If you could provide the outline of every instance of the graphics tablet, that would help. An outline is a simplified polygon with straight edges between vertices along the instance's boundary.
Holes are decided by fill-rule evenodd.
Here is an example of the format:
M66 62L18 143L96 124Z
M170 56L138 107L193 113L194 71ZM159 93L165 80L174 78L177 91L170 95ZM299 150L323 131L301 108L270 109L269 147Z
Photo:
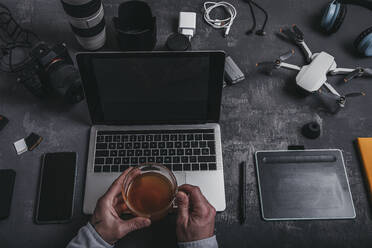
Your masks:
M260 197L262 215L265 220L300 220L323 219L352 219L356 216L351 193L343 159L342 152L336 149L328 149L326 150L275 151L258 151L255 155Z

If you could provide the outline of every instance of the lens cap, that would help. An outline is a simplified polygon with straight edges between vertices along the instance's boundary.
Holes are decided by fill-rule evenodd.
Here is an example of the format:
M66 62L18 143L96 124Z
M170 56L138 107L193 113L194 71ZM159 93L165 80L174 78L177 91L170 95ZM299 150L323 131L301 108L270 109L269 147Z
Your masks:
M179 33L172 33L168 38L166 42L166 48L171 51L183 51L190 50L191 46L191 44L187 36L184 35Z

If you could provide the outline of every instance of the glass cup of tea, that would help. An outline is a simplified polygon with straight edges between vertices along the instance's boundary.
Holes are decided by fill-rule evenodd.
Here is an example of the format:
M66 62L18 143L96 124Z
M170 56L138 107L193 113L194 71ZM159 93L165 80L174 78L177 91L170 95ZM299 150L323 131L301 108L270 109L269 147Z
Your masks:
M122 194L125 206L131 213L137 216L146 217L152 220L158 220L166 216L173 205L177 191L177 182L175 177L171 171L163 165L154 163L147 163L132 168L125 177L123 181L122 190Z

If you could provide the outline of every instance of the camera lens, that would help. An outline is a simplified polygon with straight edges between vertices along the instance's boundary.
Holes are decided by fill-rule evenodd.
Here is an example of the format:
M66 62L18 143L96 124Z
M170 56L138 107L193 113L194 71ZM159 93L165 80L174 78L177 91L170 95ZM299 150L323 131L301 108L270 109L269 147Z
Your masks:
M49 81L50 85L58 95L64 97L65 101L71 103L75 103L79 102L84 99L84 95L80 75L73 65L69 64L66 64L62 61L52 65L49 70Z
M77 40L82 47L89 50L96 50L102 47L106 40L106 31L105 26L104 11L103 6L101 0L61 0L64 9L69 18L69 22Z

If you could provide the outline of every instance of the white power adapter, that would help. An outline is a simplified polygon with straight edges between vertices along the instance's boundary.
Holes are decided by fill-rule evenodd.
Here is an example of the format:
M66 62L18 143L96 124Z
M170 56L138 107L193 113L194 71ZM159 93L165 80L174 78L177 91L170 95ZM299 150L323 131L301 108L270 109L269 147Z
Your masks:
M194 12L180 12L179 15L179 19L178 32L186 36L191 40L192 37L194 36L196 27L196 13Z

